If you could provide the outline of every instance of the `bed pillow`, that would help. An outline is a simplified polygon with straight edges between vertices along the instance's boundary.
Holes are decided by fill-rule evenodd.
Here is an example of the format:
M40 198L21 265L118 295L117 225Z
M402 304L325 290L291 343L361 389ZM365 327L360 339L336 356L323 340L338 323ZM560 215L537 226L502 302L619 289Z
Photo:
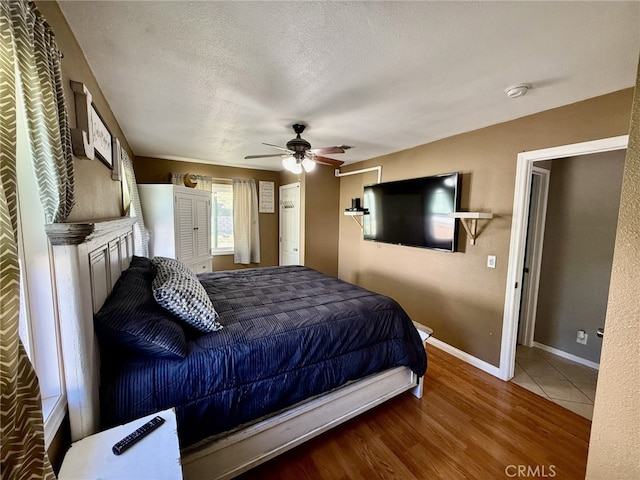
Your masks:
M172 271L191 272L191 271L185 264L178 260L173 258L157 256L150 260L157 273L158 271L161 275L166 274Z
M217 321L218 315L204 288L193 272L189 271L165 269L159 267L153 282L153 294L157 303L191 326L202 332L212 332L221 329L222 325Z
M114 286L113 290L98 313L94 317L96 332L103 349L112 349L114 345L123 348L136 355L176 358L184 358L187 350L185 334L178 319L157 304L153 296L152 283L155 273L155 269L149 260L143 257L133 257L129 268L123 272Z
M129 266L126 272L137 272L146 277L152 280L156 273L156 269L152 262L149 258L137 256L133 255L130 262Z

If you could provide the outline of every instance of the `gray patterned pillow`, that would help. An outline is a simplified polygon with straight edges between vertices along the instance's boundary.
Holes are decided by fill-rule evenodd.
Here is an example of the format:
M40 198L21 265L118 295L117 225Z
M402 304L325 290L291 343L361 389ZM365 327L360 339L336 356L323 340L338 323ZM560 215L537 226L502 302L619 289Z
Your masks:
M152 284L154 297L157 303L193 327L203 332L211 332L221 329L222 325L217 320L218 315L204 288L195 275L189 270L184 271L177 269L172 270L159 268Z
M178 271L191 272L191 271L185 264L178 260L173 258L157 256L151 259L151 264L155 267L156 271L162 274L165 274L171 271L178 270Z

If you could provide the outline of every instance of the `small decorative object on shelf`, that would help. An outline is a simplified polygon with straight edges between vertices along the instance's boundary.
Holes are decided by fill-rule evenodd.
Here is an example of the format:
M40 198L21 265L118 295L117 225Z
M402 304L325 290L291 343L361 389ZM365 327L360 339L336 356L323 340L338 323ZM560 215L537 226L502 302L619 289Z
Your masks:
M194 175L187 173L186 173L183 178L185 187L194 188L197 186L197 177Z
M369 210L361 206L360 198L352 198L351 203L351 208L345 209L344 216L351 216L354 220L359 225L362 230L363 227L362 222L355 217L358 217L369 214Z
M369 213L368 209L362 208L360 198L352 198L351 201L351 208L345 209L345 215L357 215L355 216L367 214Z

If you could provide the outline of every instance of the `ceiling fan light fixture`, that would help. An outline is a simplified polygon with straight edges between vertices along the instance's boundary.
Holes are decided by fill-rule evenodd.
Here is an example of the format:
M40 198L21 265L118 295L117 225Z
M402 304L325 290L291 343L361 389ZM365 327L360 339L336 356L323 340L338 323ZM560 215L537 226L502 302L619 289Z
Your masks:
M315 169L316 163L313 161L307 158L305 158L302 162L302 167L304 168L305 172L309 173Z
M302 166L297 160L294 156L289 156L285 158L284 158L282 162L284 168L289 171L295 174L299 174L302 173Z
M295 166L296 162L295 158L292 156L287 156L282 160L282 164L284 168L292 172L292 168Z
M314 171L316 163L338 167L345 162L324 156L326 154L334 154L345 153L345 150L354 147L345 145L339 146L333 146L311 149L311 144L299 135L305 130L305 124L294 124L293 127L296 137L288 142L285 147L267 143L262 144L272 147L287 153L259 155L246 155L245 159L263 158L272 157L281 157L283 168L295 174L299 174L303 171L308 172Z

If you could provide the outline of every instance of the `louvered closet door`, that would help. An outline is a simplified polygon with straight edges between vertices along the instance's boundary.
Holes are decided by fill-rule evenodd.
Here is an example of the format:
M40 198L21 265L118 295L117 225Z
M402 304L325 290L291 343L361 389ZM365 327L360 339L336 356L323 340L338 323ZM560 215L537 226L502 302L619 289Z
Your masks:
M184 263L188 263L196 257L196 250L194 230L194 202L192 196L179 193L175 193L174 199L175 205L175 214L174 218L176 235L176 258Z
M199 258L210 256L211 234L211 214L210 210L211 206L211 199L204 196L199 196L194 199L195 212L194 217L194 223L196 227L195 233L196 249L195 255Z

